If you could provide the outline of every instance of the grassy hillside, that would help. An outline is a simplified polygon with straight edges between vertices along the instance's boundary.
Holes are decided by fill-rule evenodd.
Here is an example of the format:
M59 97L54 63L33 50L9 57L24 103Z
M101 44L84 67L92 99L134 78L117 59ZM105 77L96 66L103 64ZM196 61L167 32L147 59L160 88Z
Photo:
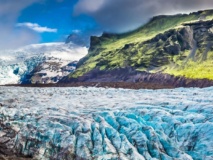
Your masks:
M150 72L161 72L171 74L178 76L184 76L190 78L204 78L213 79L212 71L213 67L213 58L211 42L213 42L212 36L213 30L211 27L213 16L213 10L208 10L189 14L169 16L158 16L151 19L148 23L134 31L123 34L104 34L100 37L91 37L91 44L89 54L80 61L78 65L78 68L70 77L76 78L96 68L103 70L108 70L116 68L133 67L138 70ZM206 28L200 27L204 24L201 24L200 19L204 23ZM206 49L208 45L210 49ZM193 54L191 50L195 50ZM209 53L204 53L208 50ZM194 23L196 25L190 25Z
M208 60L204 61L199 60L195 61L188 61L187 64L184 64L184 62L180 62L180 65L178 66L171 66L173 65L166 66L164 71L162 72L177 76L183 76L187 78L196 79L206 79L213 80L213 54L212 50L209 54Z

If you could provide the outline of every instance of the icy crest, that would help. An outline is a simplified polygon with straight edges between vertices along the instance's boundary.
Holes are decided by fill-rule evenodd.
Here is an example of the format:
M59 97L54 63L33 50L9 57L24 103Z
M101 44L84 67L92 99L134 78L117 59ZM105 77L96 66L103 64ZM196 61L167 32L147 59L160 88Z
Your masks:
M0 50L0 85L7 84L14 84L21 83L25 80L25 76L31 73L34 69L40 65L40 69L42 67L41 65L43 62L43 69L41 73L47 75L45 76L51 77L62 76L62 74L60 68L64 67L65 66L74 61L78 61L79 60L87 54L88 50L86 47L82 47L71 43L67 44L61 43L45 43L41 44L35 44L27 46L14 50ZM51 69L54 67L45 67L45 64L57 64L59 68L54 71Z
M0 153L12 153L45 160L48 159L66 160L75 159L93 159L104 160L108 159L137 160L155 160L159 159L166 160L213 160L213 88L199 89L182 89L184 88L169 90L136 90L114 89L92 88L24 88L2 87L0 89Z

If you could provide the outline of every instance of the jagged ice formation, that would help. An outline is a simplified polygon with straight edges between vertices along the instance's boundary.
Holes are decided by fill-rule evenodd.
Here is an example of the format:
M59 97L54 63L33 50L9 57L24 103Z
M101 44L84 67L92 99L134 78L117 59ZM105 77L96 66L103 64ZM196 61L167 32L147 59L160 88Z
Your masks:
M164 160L213 160L213 88L200 89L196 88L186 89L182 88L169 90L137 90L115 89L93 88L28 88L0 87L0 157L6 157L7 155L24 156L35 159L45 160L52 159L60 160L83 159L88 160L92 159L103 160L109 159L136 160L155 160L159 159Z

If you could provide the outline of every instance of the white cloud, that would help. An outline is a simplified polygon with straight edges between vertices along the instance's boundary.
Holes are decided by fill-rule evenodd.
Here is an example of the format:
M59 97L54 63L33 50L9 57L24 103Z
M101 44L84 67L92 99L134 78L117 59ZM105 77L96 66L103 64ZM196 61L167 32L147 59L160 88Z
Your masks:
M81 33L81 31L76 29L77 30L72 30L72 33L79 34L77 33Z
M98 11L101 7L104 7L102 6L106 4L104 3L108 0L79 0L76 6L76 10L78 10L78 12L82 12L86 11L90 12L94 12Z
M0 46L0 50L17 48L18 47L26 45L33 43L38 43L40 38L38 34L29 30L27 30L23 28L18 28L14 27L19 16L21 11L25 8L35 3L37 3L41 0L0 0Z
M187 13L200 10L213 8L213 0L78 0L78 1L74 8L74 15L78 15L85 14L90 16L94 18L97 23L101 26L104 31L115 32L123 32L131 30L136 28L140 26L153 16L157 15L166 14Z
M57 29L47 28L49 27L43 27L36 23L24 22L26 23L19 23L15 25L18 27L25 27L37 32L41 33L46 32L51 32L56 33L57 31Z
M34 31L26 28L27 27L16 27L17 20L20 15L22 10L36 3L40 3L45 4L45 1L48 1L46 0L0 0L0 50L9 49L13 49L30 44L35 43L39 43L41 38L39 33L46 30L47 31L56 31L54 30L48 30L48 28L42 27L35 27L33 28L37 30L37 32ZM59 2L63 2L63 0L55 0L53 1Z

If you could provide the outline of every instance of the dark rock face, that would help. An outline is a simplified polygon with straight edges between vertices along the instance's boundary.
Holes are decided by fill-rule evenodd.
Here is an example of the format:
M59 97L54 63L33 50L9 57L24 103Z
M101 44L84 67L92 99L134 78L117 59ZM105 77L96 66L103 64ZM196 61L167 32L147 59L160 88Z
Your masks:
M145 48L144 52L149 50L153 50L148 58L144 58L137 64L131 64L131 60L127 59L127 65L122 68L116 66L112 68L108 67L111 62L110 60L100 59L100 61L96 64L96 68L80 77L76 79L72 78L70 79L67 77L63 78L60 82L127 82L135 82L154 83L158 83L162 85L169 85L175 87L207 87L213 85L213 81L206 79L188 79L184 77L176 77L168 74L164 74L161 72L153 74L148 71L156 68L160 68L165 65L176 64L172 57L178 54L179 60L186 64L190 59L194 61L198 60L203 61L207 60L208 54L212 50L213 42L213 20L210 21L199 21L191 23L185 23L179 28L169 30L163 33L159 34L153 38L140 44L125 44L121 51L127 54L131 53L132 57L140 48ZM111 38L117 35L111 35L103 34L103 37L92 37L91 42L90 53L92 57L99 53L102 49L97 47L104 39ZM77 65L77 69L91 57L87 56L81 60ZM135 70L141 67L146 68L147 72L141 72ZM181 53L191 50L190 54L187 56ZM107 66L105 70L98 69L102 66ZM134 47L137 50L133 50ZM131 68L128 66L134 66ZM199 49L199 53L197 52Z
M84 36L78 33L74 33L70 34L67 38L65 43L70 44L68 43L73 43L78 45L81 46L89 46L89 35L84 35Z
M70 73L71 73L75 70L77 63L77 61L70 62L70 63L64 66L63 67L63 63L59 62L58 63L55 59L55 62L50 62L44 61L46 62L41 63L37 66L28 74L26 74L22 81L22 84L41 84L56 83L65 76L66 76ZM50 75L47 74L49 73Z
M73 77L80 75L84 75L74 80L69 80L69 78L63 78L62 82L67 81L79 81L77 82L88 81L102 82L104 74L112 76L108 80L105 76L104 81L106 82L123 81L123 77L132 77L126 73L126 75L120 74L124 68L132 67L136 70L143 70L151 73L143 73L143 77L141 81L146 81L147 77L145 76L152 77L157 81L162 78L161 75L164 69L170 67L177 67L177 69L181 69L188 65L190 61L198 62L198 67L200 62L212 60L211 52L213 51L213 20L201 21L197 20L190 23L184 23L167 30L163 33L158 34L154 37L146 41L139 42L125 41L121 48L108 51L103 44L106 42L110 43L110 44L119 40L119 35L113 34L108 34L104 33L101 37L91 37L91 43L88 55L80 60L77 65L77 70ZM172 85L175 81L177 86L209 86L212 81L204 80L188 80L185 78L171 76L167 75L165 82L170 78ZM153 75L151 71L156 72L156 70L161 72ZM90 75L96 76L100 74L97 80ZM118 72L118 74L113 75L114 71ZM182 73L183 77L187 73ZM114 57L119 57L116 59L112 58ZM159 79L155 76L160 76ZM104 69L106 71L99 71Z
M188 50L192 48L193 33L193 29L190 26L186 26L180 29L172 29L162 34L162 33L157 35L157 36L143 43L144 44L150 44L154 46L155 44L156 51L158 51L158 47L162 47L164 48L164 52L172 55L181 53L179 52L181 51Z
M213 81L205 79L196 79L198 80L183 78L185 77L177 77L167 74L160 73L156 73L152 74L152 73L136 71L135 69L131 68L124 68L122 69L117 69L105 71L101 71L97 69L87 73L85 75L75 79L76 78L71 78L71 79L66 77L59 81L59 84L62 83L85 82L113 82L122 82L139 83L143 82L144 83L157 84L166 86L179 87L206 87L213 86Z
M179 44L175 44L173 45L169 45L164 47L164 50L170 54L174 55L178 55L176 54L180 53L181 47Z

